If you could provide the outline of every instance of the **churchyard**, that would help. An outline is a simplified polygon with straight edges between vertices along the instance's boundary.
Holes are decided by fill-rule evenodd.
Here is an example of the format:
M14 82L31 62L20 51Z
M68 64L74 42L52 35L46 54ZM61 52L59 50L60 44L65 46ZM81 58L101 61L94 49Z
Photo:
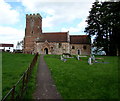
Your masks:
M69 99L67 98L74 99L114 99L118 98L118 57L112 56L94 56L97 58L97 62L90 65L88 63L88 58L90 57L81 57L80 61L79 59L78 61L75 55L75 58L70 58L65 61L65 62L60 60L60 56L56 55L46 55L45 58L46 63L47 63L49 68L50 68L52 75L58 90L64 99Z
M88 64L88 60L89 56L85 57L84 56L80 57L80 60L78 60L76 56L73 56L73 58L66 58L66 61L62 61L60 55L45 55L44 58L50 70L54 81L57 88L61 95L63 99L114 99L118 98L118 57L114 56L95 56L96 59L97 57L97 62L90 65ZM3 97L18 80L27 68L29 64L34 56L35 55L25 54L19 54L3 53L3 57L2 78L2 85L3 91L2 89ZM28 88L25 98L32 99L32 95L35 89L36 82L37 68L38 66L36 65L34 70L29 84L28 85L29 90Z

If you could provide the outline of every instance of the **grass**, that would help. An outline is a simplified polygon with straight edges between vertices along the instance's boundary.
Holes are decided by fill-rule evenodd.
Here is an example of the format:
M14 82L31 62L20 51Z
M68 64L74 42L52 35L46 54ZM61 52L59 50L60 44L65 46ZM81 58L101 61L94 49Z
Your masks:
M2 92L3 98L13 86L19 79L28 67L34 56L35 55L25 54L21 54L17 53L19 54L15 53L17 54L6 53L2 53Z
M38 60L34 68L33 69L31 77L29 82L28 83L28 88L25 95L24 99L30 100L28 99L33 99L33 94L36 88L36 81L37 73L38 65L39 61L38 63L39 59L38 57Z
M56 55L47 55L44 57L47 64L50 69L54 80L58 90L63 98L64 99L117 99L118 97L118 85L119 87L118 80L118 57L105 56L101 56L105 59L103 61L107 62L106 64L100 63L96 63L92 65L88 65L87 61L88 59L88 57L82 57L82 60L80 61L74 58L70 59L67 59L67 62L64 62L60 60L60 56ZM99 60L97 61L101 61L102 60Z
M2 52L0 52L0 101L2 98Z

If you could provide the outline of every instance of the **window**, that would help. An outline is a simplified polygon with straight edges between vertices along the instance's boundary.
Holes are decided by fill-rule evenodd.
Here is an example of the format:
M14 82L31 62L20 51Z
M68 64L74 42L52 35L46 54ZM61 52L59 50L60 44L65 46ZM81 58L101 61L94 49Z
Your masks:
M78 55L80 55L80 50L76 51L78 52Z
M78 49L77 52L78 55L81 55L81 49Z
M32 18L30 21L31 28L33 28L34 24L34 20Z
M34 31L30 32L33 34L34 34Z
M53 47L50 48L53 50Z
M87 46L83 46L83 49L86 50L87 48Z
M40 27L41 26L38 26L38 30Z
M72 49L75 49L75 46L72 46Z
M59 43L59 46L57 47L61 48L62 44L63 43Z

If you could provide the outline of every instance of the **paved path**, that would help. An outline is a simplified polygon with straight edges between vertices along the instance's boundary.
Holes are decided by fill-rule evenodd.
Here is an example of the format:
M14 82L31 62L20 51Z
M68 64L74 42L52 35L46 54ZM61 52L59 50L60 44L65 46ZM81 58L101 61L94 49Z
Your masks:
M52 79L50 71L47 66L44 60L44 55L41 55L40 57L39 68L38 66L37 81L37 86L36 84L37 88L35 92L33 95L34 99L61 99L61 97L59 93L57 92L56 87L54 84L53 80Z

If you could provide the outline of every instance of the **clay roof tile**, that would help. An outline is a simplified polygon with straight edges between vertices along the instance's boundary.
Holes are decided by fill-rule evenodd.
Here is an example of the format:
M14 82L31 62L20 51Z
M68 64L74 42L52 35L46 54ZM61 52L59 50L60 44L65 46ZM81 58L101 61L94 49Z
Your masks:
M70 43L73 44L90 44L90 40L88 36L89 35L70 35Z
M42 36L41 40L39 41L43 42L47 40L49 42L67 42L67 37L68 33L67 35L68 32L46 32L48 33L43 33Z

